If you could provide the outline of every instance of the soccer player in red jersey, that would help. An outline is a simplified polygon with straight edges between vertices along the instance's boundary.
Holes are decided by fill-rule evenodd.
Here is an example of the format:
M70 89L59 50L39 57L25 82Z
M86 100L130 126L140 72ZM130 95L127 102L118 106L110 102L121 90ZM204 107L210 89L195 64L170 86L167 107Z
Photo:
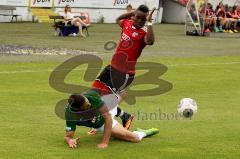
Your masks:
M219 32L223 32L223 26L227 23L225 19L225 15L226 17L225 12L225 7L222 1L217 5L215 12L215 14L217 18L217 23L219 23L219 24L218 28Z
M236 17L233 15L233 7L226 7L226 18L227 18L229 22L229 26L228 27L229 33L237 33L238 32L237 29L237 24L238 20L234 18Z
M211 27L212 28L211 26L213 26L213 30L214 32L218 32L219 31L217 27L217 19L213 10L213 7L211 3L207 3L206 13L204 14L206 14L205 21L205 28L204 33L210 32L212 31Z
M140 5L135 11L123 14L116 19L116 22L122 29L121 37L111 61L110 65L106 66L104 69L94 82L91 88L98 90L103 95L114 93L121 93L127 86L131 84L134 78L135 72L135 67L137 60L141 54L146 45L153 45L155 40L154 35L152 24L152 15L155 11L155 7L150 13L149 8L145 5ZM120 116L122 123L125 128L129 128L133 117L132 115L125 112L118 108L118 112L116 116Z

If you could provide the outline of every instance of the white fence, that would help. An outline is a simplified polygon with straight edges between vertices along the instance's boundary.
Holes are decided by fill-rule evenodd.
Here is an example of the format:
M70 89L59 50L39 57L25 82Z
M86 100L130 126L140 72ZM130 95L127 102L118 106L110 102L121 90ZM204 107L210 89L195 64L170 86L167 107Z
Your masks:
M130 4L136 9L139 5L144 4L146 4L150 9L154 7L159 8L159 1L162 1L160 0L1 0L0 5L8 5L17 6L16 14L19 14L23 16L19 19L25 21L29 21L33 20L29 12L29 7L41 7L54 8L55 12L59 12L63 11L63 9L67 4L71 6L72 6L74 12L86 12L90 14L91 20L92 22L96 22L102 17L104 17L104 22L107 23L114 23L116 18L116 17L125 12L125 9L128 4ZM154 15L155 22L161 22L161 18L162 8L160 8ZM0 16L0 22L6 21L10 21L9 17L4 17Z

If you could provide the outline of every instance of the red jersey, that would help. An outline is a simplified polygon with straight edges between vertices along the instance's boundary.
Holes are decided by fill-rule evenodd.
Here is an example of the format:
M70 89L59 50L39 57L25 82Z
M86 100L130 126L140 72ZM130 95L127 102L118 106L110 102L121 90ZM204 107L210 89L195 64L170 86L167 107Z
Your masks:
M227 13L226 11L226 17L228 18L232 18L232 13L228 11Z
M237 16L240 16L240 11L236 10L235 12Z
M238 19L238 16L236 11L235 11L230 14L232 14L232 18Z
M221 9L219 9L216 14L217 14L218 18L219 17L225 18L226 14L226 12Z
M206 16L211 17L209 16L214 16L214 13L212 9L206 9Z
M147 32L147 28L145 27L138 29L136 29L133 25L133 24L132 20L130 20L124 19L122 23L122 30L120 42L118 44L114 54L111 61L111 66L115 68L117 70L124 73L134 74L135 72L135 67L137 60L141 54L143 49L146 45L144 41L144 36L145 36Z

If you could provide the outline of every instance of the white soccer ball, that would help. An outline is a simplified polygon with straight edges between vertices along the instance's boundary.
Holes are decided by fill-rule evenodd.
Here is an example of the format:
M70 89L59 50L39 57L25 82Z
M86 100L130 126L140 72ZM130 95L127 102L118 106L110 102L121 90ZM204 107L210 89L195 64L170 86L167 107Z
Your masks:
M190 98L184 98L182 99L181 99L179 104L177 110L180 115L184 115L183 116L188 118L193 116L193 115L197 113L197 109L198 109L196 101Z

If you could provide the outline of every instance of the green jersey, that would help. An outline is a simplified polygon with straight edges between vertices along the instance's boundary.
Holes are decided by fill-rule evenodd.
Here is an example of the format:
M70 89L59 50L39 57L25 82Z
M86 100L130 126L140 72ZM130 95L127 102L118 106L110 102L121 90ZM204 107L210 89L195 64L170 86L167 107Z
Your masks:
M74 112L70 106L67 106L65 111L66 125L66 131L75 131L77 125L80 126L84 126L92 128L100 128L104 123L105 122L103 116L98 112L99 108L103 106L104 103L102 99L101 98L100 94L93 90L91 90L83 94L89 101L91 105L89 109L94 111L88 111L89 115L89 117L86 117L86 114L84 118L76 112Z

